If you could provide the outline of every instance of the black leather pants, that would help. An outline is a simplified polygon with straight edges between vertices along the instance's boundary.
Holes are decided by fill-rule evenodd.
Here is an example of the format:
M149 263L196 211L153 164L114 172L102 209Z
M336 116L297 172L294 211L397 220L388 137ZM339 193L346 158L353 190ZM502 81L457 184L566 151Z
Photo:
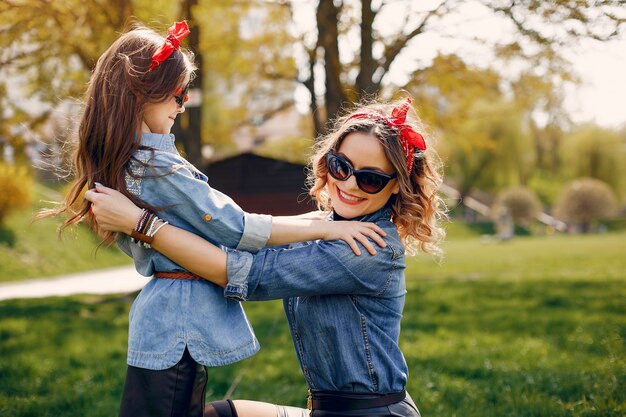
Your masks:
M205 392L207 381L207 373L206 368L194 361L186 349L178 364L168 369L156 371L129 366L127 373L120 411L120 417L203 417Z

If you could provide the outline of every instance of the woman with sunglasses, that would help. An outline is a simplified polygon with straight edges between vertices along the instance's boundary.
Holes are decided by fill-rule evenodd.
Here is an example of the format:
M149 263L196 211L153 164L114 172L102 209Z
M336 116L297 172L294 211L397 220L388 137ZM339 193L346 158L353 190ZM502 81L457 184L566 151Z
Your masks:
M198 275L225 288L225 297L238 300L265 300L282 298L299 362L309 388L309 410L250 401L217 401L208 406L207 416L301 417L360 416L420 416L417 408L405 390L408 374L407 365L398 344L401 320L405 297L404 256L420 250L431 253L440 253L438 245L444 234L437 222L444 212L437 193L441 180L433 149L427 149L417 119L406 120L410 105L409 99L395 107L375 104L362 107L338 120L333 131L319 141L312 161L310 193L333 220L344 219L373 222L385 231L385 246L375 255L356 256L342 241L314 241L285 248L265 248L254 254L236 251L225 252L200 238L169 225L161 227L152 242L153 248ZM142 211L114 190L100 187L87 194L101 228L131 234Z

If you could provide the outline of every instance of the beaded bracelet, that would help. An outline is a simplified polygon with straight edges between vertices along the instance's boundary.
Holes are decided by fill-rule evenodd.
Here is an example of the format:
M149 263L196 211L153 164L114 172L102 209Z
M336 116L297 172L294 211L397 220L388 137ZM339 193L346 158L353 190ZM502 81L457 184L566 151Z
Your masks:
M154 239L154 235L164 226L169 222L161 220L155 213L142 208L142 213L135 229L131 233L131 242L135 243L142 247L150 249Z
M133 228L133 232L138 231L136 232L141 231L144 222L148 214L148 210L144 209L143 208L141 214L139 217L136 225L134 229ZM131 234L131 242L134 243L139 243L139 241L134 237L132 233Z

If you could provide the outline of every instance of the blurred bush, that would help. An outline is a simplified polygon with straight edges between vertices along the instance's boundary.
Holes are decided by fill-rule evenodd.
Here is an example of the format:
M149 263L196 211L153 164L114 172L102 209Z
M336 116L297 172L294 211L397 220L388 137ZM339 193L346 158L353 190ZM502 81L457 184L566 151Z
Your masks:
M594 178L602 181L608 185L620 199L626 191L626 154L622 139L618 132L591 125L587 125L576 130L563 141L561 146L562 168L566 178L572 180L585 177Z
M493 213L497 216L505 207L515 224L528 227L542 209L541 203L534 191L526 187L511 187L500 192L494 205Z
M582 232L589 232L593 221L610 218L616 214L617 210L617 200L615 194L609 185L602 181L590 178L580 178L566 185L557 202L555 209L555 213L556 217L570 224L578 226Z
M7 214L14 210L28 207L32 200L33 186L33 179L27 167L23 166L0 162L0 224L1 226Z

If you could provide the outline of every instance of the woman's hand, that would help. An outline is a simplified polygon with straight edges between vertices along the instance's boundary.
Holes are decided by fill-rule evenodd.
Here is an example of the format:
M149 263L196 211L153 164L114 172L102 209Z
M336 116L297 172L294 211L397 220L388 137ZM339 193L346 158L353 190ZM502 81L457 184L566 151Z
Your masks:
M361 243L371 255L376 255L376 250L368 238L374 241L380 247L387 246L383 239L386 234L383 229L374 223L353 221L324 221L325 227L324 240L342 240L346 242L357 256L362 255L357 243Z
M99 227L105 230L115 232L121 232L130 235L132 231L136 226L139 219L142 213L142 209L138 207L129 199L121 193L115 190L96 183L96 187L87 191L84 197L92 203L91 210Z

